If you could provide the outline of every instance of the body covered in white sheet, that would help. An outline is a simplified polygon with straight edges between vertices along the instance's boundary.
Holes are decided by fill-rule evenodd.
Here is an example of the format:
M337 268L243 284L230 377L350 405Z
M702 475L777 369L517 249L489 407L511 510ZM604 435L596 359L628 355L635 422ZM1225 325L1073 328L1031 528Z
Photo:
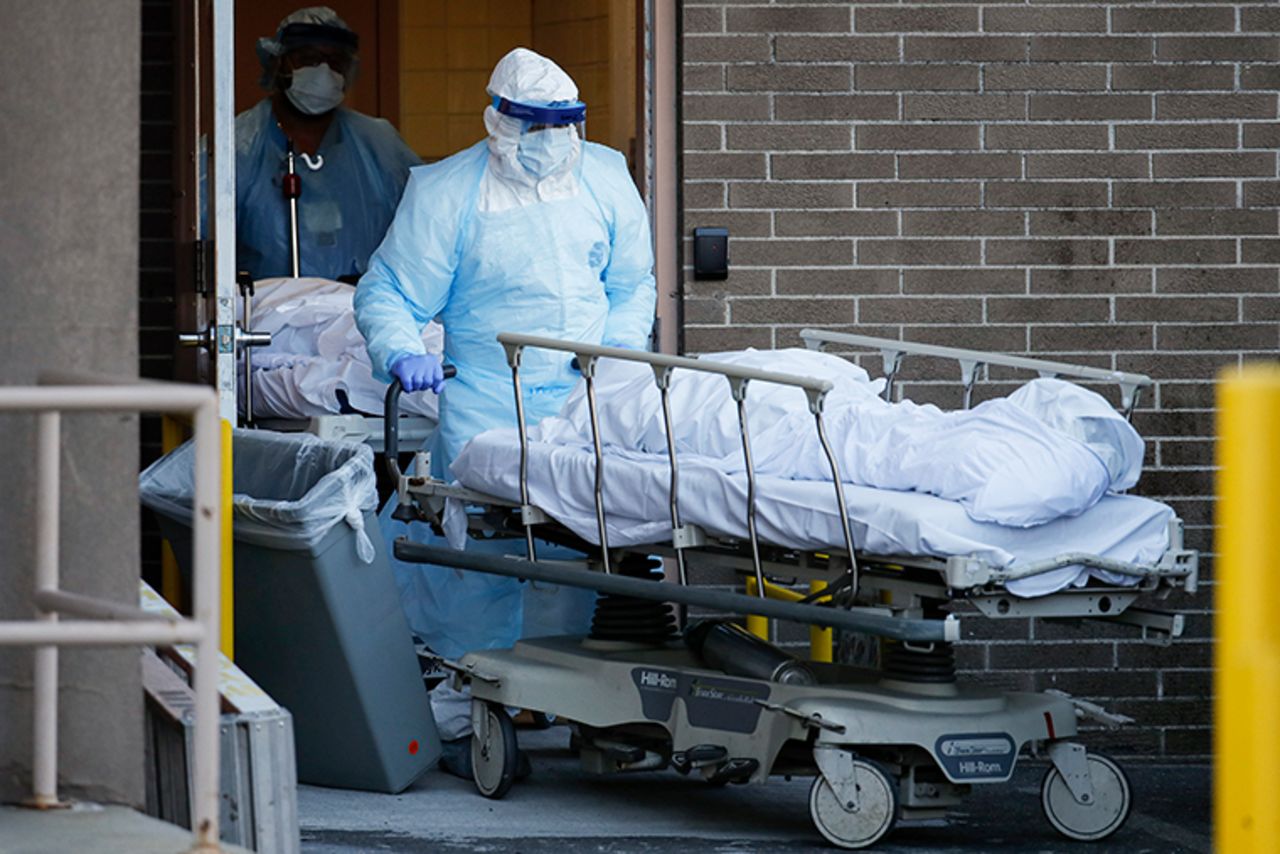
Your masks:
M825 421L841 464L848 518L857 547L879 555L968 556L1005 569L1078 551L1132 564L1154 564L1167 549L1173 513L1168 506L1138 496L1101 493L1134 485L1140 471L1143 441L1101 397L1063 382L1036 379L1007 398L982 404L967 413L878 400L883 385L845 361L805 350L782 353L715 354L714 359L832 380ZM789 548L812 549L843 545L842 530L828 469L804 395L796 389L755 382L749 386L749 428L762 470L757 479L757 526L762 540ZM601 361L598 399L606 455L603 494L610 544L623 547L665 541L670 534L669 467L659 398L649 367L627 368ZM677 371L671 399L680 467L679 503L683 520L720 537L746 538L747 491L736 411L723 376ZM583 388L579 387L558 418L545 419L530 435L528 469L529 500L586 541L597 542L594 489L596 467ZM464 486L511 501L520 501L520 444L515 427L484 432L470 442L450 470ZM1039 597L1096 576L1109 584L1133 584L1134 578L1095 569L1069 566L1007 583L1014 595ZM976 520L977 508L1018 524ZM857 477L897 484L889 489L855 483ZM455 527L450 541L460 547L466 535ZM1051 518L1024 528L1028 518Z
M844 482L884 489L920 492L959 502L973 520L1023 528L1082 513L1108 492L1132 488L1141 472L1143 441L1126 420L1096 393L1058 379L1034 379L1007 397L985 401L969 410L949 411L908 401L889 403L880 398L883 380L871 381L863 369L835 356L807 350L713 353L708 360L828 380L834 385L825 402L824 421ZM746 410L757 474L797 480L831 480L831 470L819 440L804 392L797 388L755 381L749 384ZM677 453L702 457L730 475L745 468L736 408L723 375L678 370L672 375L671 404ZM603 442L611 447L666 456L667 446L660 401L650 367L634 363L603 359L598 366L599 419ZM580 388L567 402L559 417L545 420L529 434L536 441L573 445L591 443L591 428L584 390Z
M272 333L271 345L253 349L255 417L302 418L342 412L341 392L351 408L361 413L381 415L387 386L374 378L363 337L355 325L353 306L354 286L321 278L278 278L256 281L252 317L254 330ZM404 414L437 417L437 397L432 393L403 394L401 407ZM443 329L433 321L423 329L422 340L425 351L438 354L443 350Z

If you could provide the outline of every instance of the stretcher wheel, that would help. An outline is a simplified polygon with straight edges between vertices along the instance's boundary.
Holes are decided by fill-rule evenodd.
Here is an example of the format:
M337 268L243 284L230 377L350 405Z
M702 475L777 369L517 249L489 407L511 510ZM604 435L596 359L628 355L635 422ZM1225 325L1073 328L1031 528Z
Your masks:
M1044 777L1041 790L1042 809L1050 824L1065 837L1080 841L1097 841L1107 838L1121 827L1131 811L1132 799L1129 781L1119 765L1106 756L1091 752L1086 756L1093 787L1093 798L1089 804L1081 804L1075 800L1057 767L1051 767Z
M859 799L857 808L850 810L842 803L825 777L818 775L810 791L809 804L811 819L818 830L832 845L847 849L865 848L877 842L891 830L896 820L898 808L897 787L892 777L877 763L861 758L854 758L853 763Z
M472 700L472 722L473 730L471 742L472 774L476 789L485 797L496 799L502 798L510 789L517 775L518 763L518 744L514 724L502 706L479 700Z

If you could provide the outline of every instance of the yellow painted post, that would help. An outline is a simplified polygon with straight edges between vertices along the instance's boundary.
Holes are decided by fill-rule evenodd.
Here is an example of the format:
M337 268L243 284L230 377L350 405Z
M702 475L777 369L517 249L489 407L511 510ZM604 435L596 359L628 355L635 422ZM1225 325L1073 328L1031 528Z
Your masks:
M232 499L234 489L233 474L232 425L225 418L222 422L222 482L221 581L221 623L220 630L221 650L229 660L234 660L234 552Z
M817 662L830 663L833 659L833 630L829 627L820 627L812 624L809 629L810 637L810 660ZM810 583L809 590L811 595L828 587L825 581L815 580Z
M769 618L762 616L749 614L746 618L746 630L764 640L769 642ZM757 586L755 578L747 577L747 595L752 596L757 595ZM768 593L768 587L766 581L766 596Z
M1215 848L1217 852L1280 852L1280 786L1276 770L1280 765L1280 623L1274 612L1280 600L1280 577L1273 563L1280 550L1280 365L1266 364L1223 375L1218 389L1218 478L1215 649Z

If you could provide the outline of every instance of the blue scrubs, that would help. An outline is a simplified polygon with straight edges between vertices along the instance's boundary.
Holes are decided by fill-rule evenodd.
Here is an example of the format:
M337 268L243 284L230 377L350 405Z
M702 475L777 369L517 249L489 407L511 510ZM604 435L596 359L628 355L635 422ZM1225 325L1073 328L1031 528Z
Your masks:
M332 279L362 274L393 218L412 166L422 164L389 123L339 106L317 152L324 160L321 168L313 172L299 156L294 167L301 177L302 191L299 200L300 274ZM286 170L286 138L275 119L269 98L236 117L237 270L248 270L255 279L291 275L288 204L280 186Z

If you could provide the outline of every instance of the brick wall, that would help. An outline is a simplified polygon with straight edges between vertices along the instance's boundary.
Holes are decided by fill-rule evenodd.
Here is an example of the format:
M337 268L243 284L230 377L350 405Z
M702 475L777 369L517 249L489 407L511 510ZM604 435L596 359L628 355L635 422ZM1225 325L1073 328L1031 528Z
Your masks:
M1119 753L1201 756L1209 752L1213 379L1220 368L1280 351L1280 299L1277 171L1280 8L1273 3L1092 3L1014 2L759 4L687 0L683 5L683 206L686 229L716 224L730 228L732 273L724 282L696 282L685 270L685 349L795 346L802 325L1053 358L1151 374L1159 384L1134 417L1148 443L1147 470L1137 492L1171 503L1186 522L1188 544L1203 551L1204 592L1168 601L1189 614L1187 637L1164 649L1140 645L1132 631L1089 625L1070 629L1035 621L970 621L960 659L991 682L1029 688L1058 687L1098 699L1144 724L1099 740ZM926 363L906 376L912 397L954 403L955 393L932 384L937 366ZM1007 390L1007 377L993 377L985 393Z

